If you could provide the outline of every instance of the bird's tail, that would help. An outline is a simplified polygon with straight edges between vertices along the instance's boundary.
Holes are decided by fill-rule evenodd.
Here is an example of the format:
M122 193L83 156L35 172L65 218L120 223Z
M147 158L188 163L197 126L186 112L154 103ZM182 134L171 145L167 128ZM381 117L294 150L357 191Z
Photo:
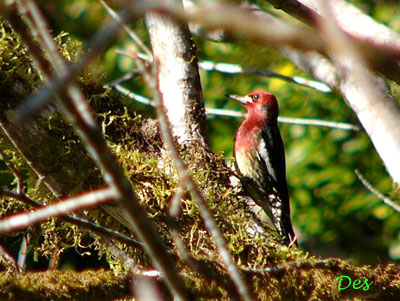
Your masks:
M281 219L279 223L279 226L278 231L283 238L283 241L285 245L290 246L294 244L298 247L297 239L293 229L291 221L289 217L284 214Z
M280 198L275 195L269 195L269 202L263 202L262 207L267 214L270 218L278 232L283 239L284 245L290 246L294 244L298 247L297 239L291 222L290 213L290 208L285 207L284 203L282 202Z

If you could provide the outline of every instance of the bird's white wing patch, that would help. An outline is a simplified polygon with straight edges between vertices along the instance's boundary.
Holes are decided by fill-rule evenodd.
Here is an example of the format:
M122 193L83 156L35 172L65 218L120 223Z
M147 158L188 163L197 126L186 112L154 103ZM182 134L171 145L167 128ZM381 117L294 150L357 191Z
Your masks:
M260 142L258 148L258 153L261 158L262 161L264 161L267 168L267 170L270 176L277 182L279 182L278 181L275 169L273 168L272 167L269 154L264 140L260 138Z

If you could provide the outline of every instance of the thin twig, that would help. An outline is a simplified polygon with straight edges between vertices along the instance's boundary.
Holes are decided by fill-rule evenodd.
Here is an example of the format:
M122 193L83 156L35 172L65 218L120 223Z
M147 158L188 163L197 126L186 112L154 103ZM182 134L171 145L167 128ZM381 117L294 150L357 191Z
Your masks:
M134 70L135 71L130 72L123 76L109 83L104 85L103 87L106 88L113 87L120 84L121 83L129 80L137 76L138 74L138 72Z
M135 60L139 58L149 63L153 62L152 61L152 57L150 57L146 54L145 53L128 51L120 49L116 49L116 51L115 52L131 58Z
M114 189L109 187L105 187L82 195L69 198L63 201L40 208L32 212L21 213L5 218L0 221L0 233L9 233L38 223L50 217L56 217L64 215L68 213L93 206L97 206L108 201L115 199L116 193Z
M184 194L186 184L181 180L178 185L178 187L173 196L170 202L170 216L173 218L177 218L180 212L181 204L181 200Z
M278 121L282 123L300 125L315 126L332 128L336 129L347 130L360 131L361 129L360 127L349 123L341 122L328 121L316 119L301 118L285 117L280 116L279 118L278 116Z
M304 260L299 260L287 262L283 264L278 265L261 269L244 268L242 269L246 274L251 275L257 275L265 277L265 276L274 277L282 277L285 273L289 273L290 269L297 268L295 269L308 270L317 268L321 269L325 268L331 270L333 266L338 266L338 260L333 258L331 259L323 259L312 261L310 259Z
M143 104L152 106L154 107L152 100L141 95L133 92L124 87L119 84L117 84L112 86L114 89L118 91L122 94L130 98L131 99L133 99L138 102Z
M69 215L68 215L58 217L68 223L74 224L81 227L91 231L100 236L104 238L112 238L122 243L138 248L143 248L143 244L116 231L103 227L85 219L76 217ZM4 190L0 191L0 195L8 196L36 208L44 207L44 205L30 198L24 194L19 194L15 191Z
M152 57L152 53L149 49L135 33L128 27L117 13L102 0L99 0L100 2L112 18L118 22L123 26L123 28L130 38L135 41L138 46L146 53L148 57L150 62L154 59Z
M2 245L0 245L0 262L4 263L4 266L8 269L14 272L18 272L21 273L22 271L22 270L18 265L15 259L4 249Z
M362 175L357 168L354 171L356 174L358 178L362 183L370 192L374 194L380 199L387 205L399 213L400 213L400 205L396 204L394 201L389 198L385 196L371 185Z
M327 121L318 119L300 118L296 118L290 117L278 116L278 121L282 123L298 125L314 126L334 128L335 129L347 130L360 131L361 129L360 127L353 124L342 122ZM210 115L214 115L243 118L247 116L247 113L240 112L232 110L221 109L211 108L206 108L206 114Z
M63 195L61 188L55 183L50 180L43 172L39 166L37 166L29 155L24 149L23 144L17 139L17 135L15 135L14 131L9 127L8 127L4 121L0 119L0 127L4 134L9 140L25 161L38 177L40 182L44 182L46 186L55 197L58 198L62 197Z
M107 249L109 250L111 254L117 258L125 268L128 268L130 272L134 275L136 275L143 271L141 271L139 265L136 264L135 260L131 257L122 249L115 244L113 243L111 244L106 241L107 245Z
M21 176L19 172L15 167L13 163L7 159L7 157L1 148L0 149L0 157L6 164L10 170L11 170L14 175L17 182L17 192L20 194L22 194L23 190L23 181Z
M222 73L235 74L254 74L268 77L272 78L276 78L310 88L312 88L320 92L327 93L332 92L329 86L324 83L312 80L297 76L287 76L270 71L262 69L258 69L254 68L244 67L237 64L222 63L218 63L210 61L203 61L199 63L199 67L204 70L213 71L217 71Z
M28 250L28 247L30 239L30 234L28 233L24 235L21 241L20 248L18 254L17 261L18 267L23 271L26 263Z

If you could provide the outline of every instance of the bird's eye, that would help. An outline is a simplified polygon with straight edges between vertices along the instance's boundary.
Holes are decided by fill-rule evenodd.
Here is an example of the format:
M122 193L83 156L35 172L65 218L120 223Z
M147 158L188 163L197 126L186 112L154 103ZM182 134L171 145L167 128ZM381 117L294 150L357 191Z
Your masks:
M259 98L259 95L258 94L254 94L252 97L252 100L255 101Z

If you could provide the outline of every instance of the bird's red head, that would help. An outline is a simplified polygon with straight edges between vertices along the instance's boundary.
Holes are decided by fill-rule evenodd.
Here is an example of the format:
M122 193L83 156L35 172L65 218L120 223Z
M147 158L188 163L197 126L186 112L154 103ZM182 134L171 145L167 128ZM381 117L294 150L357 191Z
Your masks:
M250 115L260 115L264 116L269 119L277 119L279 111L277 99L271 93L263 91L254 91L245 96L231 95L226 96L230 98L238 101L244 104Z

